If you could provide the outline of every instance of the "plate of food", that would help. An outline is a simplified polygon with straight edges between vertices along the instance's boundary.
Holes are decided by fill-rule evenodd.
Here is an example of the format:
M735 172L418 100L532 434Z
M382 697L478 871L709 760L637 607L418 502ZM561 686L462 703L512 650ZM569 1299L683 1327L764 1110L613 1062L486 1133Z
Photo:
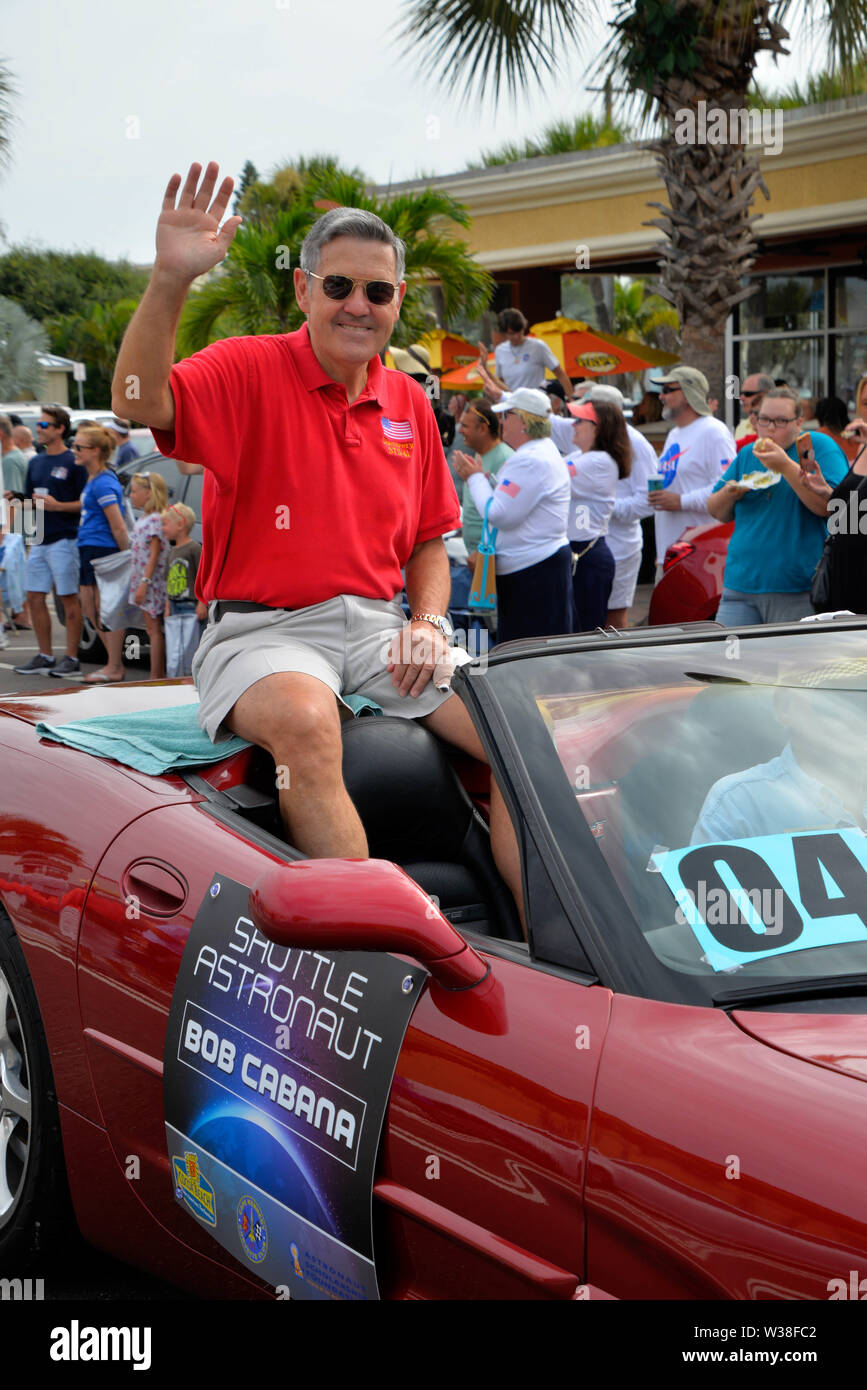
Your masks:
M761 468L745 473L738 481L738 485L750 490L764 490L777 484L781 481L782 474Z

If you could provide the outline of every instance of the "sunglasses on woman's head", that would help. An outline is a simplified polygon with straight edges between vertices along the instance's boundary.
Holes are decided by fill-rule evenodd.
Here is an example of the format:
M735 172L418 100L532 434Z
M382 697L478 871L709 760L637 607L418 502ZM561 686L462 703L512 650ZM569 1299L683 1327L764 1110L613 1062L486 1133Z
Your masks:
M381 307L391 303L399 286L382 280L374 280L366 281L341 275L332 274L324 276L309 271L305 273L322 282L325 296L330 299L340 301L348 298L356 286L360 286L363 292L370 303Z

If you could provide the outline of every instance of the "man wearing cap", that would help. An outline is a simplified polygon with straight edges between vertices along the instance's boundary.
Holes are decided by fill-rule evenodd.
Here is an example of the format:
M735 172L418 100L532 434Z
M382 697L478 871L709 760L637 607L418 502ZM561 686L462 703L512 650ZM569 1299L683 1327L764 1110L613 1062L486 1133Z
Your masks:
M709 385L706 376L696 368L680 365L658 379L663 407L663 418L672 422L657 467L663 479L663 489L649 493L649 502L656 513L655 522L658 581L667 549L690 527L709 522L707 499L736 453L735 442L728 428L711 414L708 402Z
M136 460L139 456L135 447L129 439L130 429L130 421L116 417L109 422L107 427L114 439L117 447L112 462L112 467L117 468L130 461Z
M627 421L626 430L632 449L631 469L626 477L618 478L614 507L608 520L607 545L615 560L614 581L608 601L607 623L621 630L626 626L628 611L633 602L641 563L644 539L640 520L653 514L648 499L648 479L657 473L657 455L648 439ZM573 423L579 405L578 401L569 403L566 420L552 419L552 438L565 457L574 451ZM581 396L583 402L603 402L613 405L622 412L624 401L622 392L616 387L600 382L585 383Z
M158 224L153 275L123 339L113 381L113 408L121 410L130 378L140 386L135 415L152 429L161 451L204 465L203 551L196 584L197 597L209 605L209 621L192 668L200 698L199 722L215 743L234 733L266 748L289 776L278 781L280 808L291 842L309 857L367 857L365 830L343 782L340 727L347 694L367 697L388 713L421 720L432 732L484 761L484 752L465 705L431 680L448 655L449 566L442 536L459 525L459 511L430 404L417 383L380 363L405 292L403 244L383 221L365 209L335 207L320 217L307 234L294 275L295 294L307 321L296 333L224 339L173 365L176 326L191 283L225 256L242 218L232 215L221 225L234 184L211 163L170 178ZM492 778L491 835L494 858L520 904L520 862L508 812ZM401 606L402 570L413 617L406 623Z
M573 619L572 580L572 554L567 534L571 489L569 470L550 437L550 400L545 391L523 387L512 393L504 393L492 409L503 416L503 441L515 451L493 481L485 474L481 462L463 453L454 454L455 467L469 487L475 506L491 527L497 529L496 558L498 621L498 641L571 632Z

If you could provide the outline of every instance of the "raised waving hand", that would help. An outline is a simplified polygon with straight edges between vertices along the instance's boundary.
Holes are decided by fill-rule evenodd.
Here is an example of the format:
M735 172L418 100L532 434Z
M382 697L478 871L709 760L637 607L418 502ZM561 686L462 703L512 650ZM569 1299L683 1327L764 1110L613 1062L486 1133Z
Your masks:
M182 188L180 175L174 174L168 183L156 232L156 267L165 274L190 282L220 262L226 255L243 217L237 215L230 217L220 226L235 184L231 177L224 178L214 196L219 167L216 162L210 161L199 184L202 166L196 162L191 165Z

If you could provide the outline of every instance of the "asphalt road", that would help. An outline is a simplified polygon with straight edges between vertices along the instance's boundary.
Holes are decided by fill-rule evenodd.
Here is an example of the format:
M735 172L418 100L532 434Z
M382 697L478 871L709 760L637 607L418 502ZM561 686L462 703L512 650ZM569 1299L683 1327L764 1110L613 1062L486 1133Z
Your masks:
M44 691L46 687L56 690L78 683L80 678L76 676L62 680L44 674L20 675L12 669L18 664L26 664L39 649L34 633L30 630L6 632L7 645L5 649L0 649L0 694L19 694ZM52 612L52 653L58 661L65 653L66 633ZM149 678L147 665L127 665L127 680L136 681ZM81 677L101 668L103 661L81 664Z

